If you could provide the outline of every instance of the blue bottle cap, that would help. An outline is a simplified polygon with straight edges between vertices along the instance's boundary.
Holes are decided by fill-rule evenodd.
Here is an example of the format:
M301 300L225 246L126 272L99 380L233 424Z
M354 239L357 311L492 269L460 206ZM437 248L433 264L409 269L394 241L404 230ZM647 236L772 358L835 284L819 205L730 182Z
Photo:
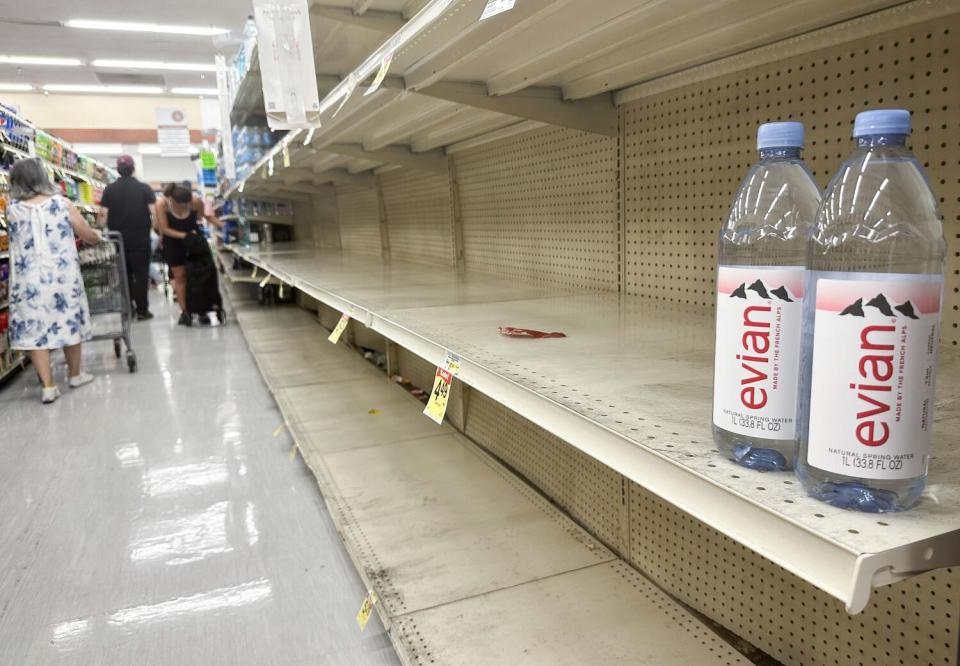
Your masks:
M804 128L802 123L793 121L787 122L773 122L760 125L757 132L757 150L772 148L784 148L788 147L803 148L804 144Z
M902 109L882 109L865 111L857 114L854 125L853 134L854 138L873 135L907 135L911 134L910 111Z

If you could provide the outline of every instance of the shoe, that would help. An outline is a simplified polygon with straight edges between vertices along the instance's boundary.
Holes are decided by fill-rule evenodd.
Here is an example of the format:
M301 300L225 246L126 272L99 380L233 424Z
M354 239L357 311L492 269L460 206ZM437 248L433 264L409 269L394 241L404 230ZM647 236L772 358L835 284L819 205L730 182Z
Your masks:
M184 326L188 327L192 326L192 317L189 313L183 312L178 320L178 324Z
M82 372L77 375L69 378L69 385L71 389L75 389L90 383L94 380L94 376L86 372Z
M141 313L137 313L136 318L139 321L149 320L155 317L150 311L146 311Z
M198 323L203 326L209 326L211 323L211 321L208 314L198 315Z
M50 404L56 401L61 395L58 387L54 386L52 387L44 387L42 390L42 404Z

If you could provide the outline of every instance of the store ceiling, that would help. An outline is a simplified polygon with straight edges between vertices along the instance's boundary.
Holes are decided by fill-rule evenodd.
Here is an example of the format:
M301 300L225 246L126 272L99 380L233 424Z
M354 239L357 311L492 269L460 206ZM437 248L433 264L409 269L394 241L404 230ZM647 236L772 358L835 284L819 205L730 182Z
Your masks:
M218 51L212 37L76 29L63 27L62 23L71 19L90 19L214 27L240 32L246 18L252 11L252 0L166 0L151 2L140 0L101 0L81 4L73 0L0 0L0 55L18 55L79 58L87 63L95 59L111 59L183 62L211 62L217 53L233 54L238 48L235 44ZM166 87L216 87L215 73L132 70L120 68L94 68L88 64L78 67L0 64L0 83L29 83L38 88L44 84L105 84L98 75L131 75L148 77L142 85L155 85L156 76L161 76Z

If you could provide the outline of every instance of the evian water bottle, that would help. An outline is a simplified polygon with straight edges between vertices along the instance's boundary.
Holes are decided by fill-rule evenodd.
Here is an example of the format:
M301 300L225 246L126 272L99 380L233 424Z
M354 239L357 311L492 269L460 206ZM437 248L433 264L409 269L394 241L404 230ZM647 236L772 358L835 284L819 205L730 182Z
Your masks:
M932 411L938 346L945 242L936 200L920 164L905 145L911 124L908 110L875 110L858 114L853 130L858 147L831 181L820 208L809 256L808 300L805 305L804 354L801 418L803 427L797 474L811 495L839 507L878 512L906 509L917 501L925 485L933 419Z
M760 160L750 168L736 195L728 219L720 234L717 291L713 429L715 443L725 455L744 466L763 471L785 470L791 468L797 445L797 401L807 246L820 198L819 189L800 156L804 132L801 122L777 122L759 126L757 137Z

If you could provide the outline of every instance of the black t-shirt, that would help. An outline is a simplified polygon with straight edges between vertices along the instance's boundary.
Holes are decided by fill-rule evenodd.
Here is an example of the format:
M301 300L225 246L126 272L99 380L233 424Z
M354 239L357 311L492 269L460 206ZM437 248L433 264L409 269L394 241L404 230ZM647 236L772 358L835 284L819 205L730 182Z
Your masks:
M107 225L110 230L119 231L123 237L125 249L142 250L150 248L150 233L151 223L149 207L157 199L150 187L130 175L119 179L105 188L100 205L108 209Z

